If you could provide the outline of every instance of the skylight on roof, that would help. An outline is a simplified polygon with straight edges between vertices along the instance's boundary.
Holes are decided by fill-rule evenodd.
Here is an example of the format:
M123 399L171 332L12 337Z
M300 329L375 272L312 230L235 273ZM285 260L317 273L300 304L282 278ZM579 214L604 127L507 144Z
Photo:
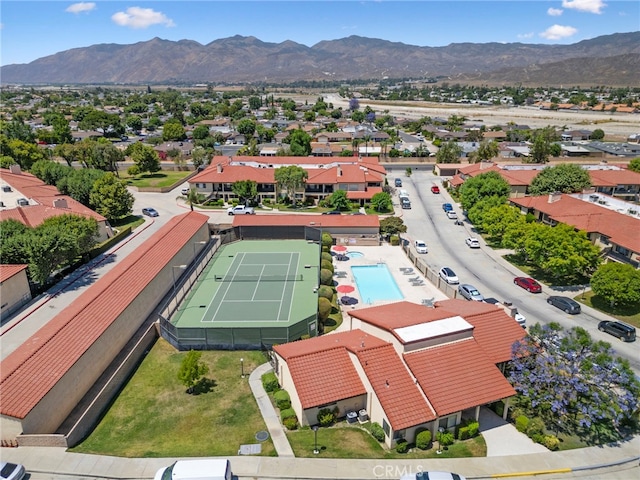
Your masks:
M439 320L433 321L405 327L394 329L395 334L400 338L403 343L408 343L442 336L469 330L474 327L460 316L455 316Z

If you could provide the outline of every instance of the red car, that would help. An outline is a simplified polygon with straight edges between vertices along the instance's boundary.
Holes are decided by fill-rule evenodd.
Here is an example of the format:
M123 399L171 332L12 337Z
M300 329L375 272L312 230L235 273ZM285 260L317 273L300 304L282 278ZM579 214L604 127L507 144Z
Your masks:
M541 293L542 289L541 285L535 280L531 278L527 277L516 277L513 283L523 288L529 292L534 293Z
M440 192L439 187L437 185L433 185L431 188L431 192L435 194L439 194Z

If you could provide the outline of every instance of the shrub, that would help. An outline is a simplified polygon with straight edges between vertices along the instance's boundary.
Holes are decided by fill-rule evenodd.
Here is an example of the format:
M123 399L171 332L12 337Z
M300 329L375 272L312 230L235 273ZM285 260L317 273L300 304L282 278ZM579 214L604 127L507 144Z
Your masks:
M429 430L425 430L418 433L416 437L416 445L418 449L424 450L428 449L431 443L432 438L432 434Z
M331 262L333 262L333 257L330 253L326 252L322 252L321 256L321 260Z
M331 312L332 306L330 302L327 298L323 297L318 297L318 316L320 321L324 322L329 316Z
M385 433L382 427L376 422L375 422L371 424L370 428L370 432L375 439L380 442L384 442L385 437Z
M290 408L291 404L290 397L287 391L283 390L278 390L280 391L275 392L274 397L275 402L277 407L281 410L285 410Z
M519 416L526 415L526 411L523 409L519 407L515 407L510 410L509 415L511 419L515 422L515 419L519 417Z
M332 261L322 260L321 265L321 269L325 269L328 270L333 274L334 271L334 267Z
M287 429L288 430L296 430L298 427L298 422L296 417L289 417L285 419L283 419L283 424Z
M441 446L444 447L451 445L454 443L454 434L450 432L446 431L442 432L438 432L436 436L436 438Z
M272 372L270 372L265 374L261 377L263 386L266 392L274 392L279 388L279 384L276 375Z
M285 419L292 418L292 417L297 419L295 412L292 408L287 409L281 410L280 414L281 418L283 421L283 423Z
M474 421L469 424L467 428L468 428L469 432L469 437L472 438L478 435L479 429L479 422Z
M559 446L559 439L554 435L544 435L543 438L542 444L547 448L552 451L558 450Z
M531 438L536 434L544 434L545 425L543 421L538 417L534 417L536 418L531 419L528 424L526 428L526 434Z
M331 285L333 281L333 272L330 270L325 269L321 269L320 274L320 283L323 285Z
M524 415L519 415L515 420L515 425L517 430L522 433L526 432L529 422L529 418Z
M397 441L395 449L397 453L403 454L407 452L408 450L408 444L406 440L405 439L401 439Z
M333 289L330 286L326 285L321 285L318 289L318 295L319 297L323 297L329 300L330 301L333 299L334 293Z
M333 411L327 408L322 408L324 409L320 409L317 415L317 419L319 424L324 427L329 426L335 422L335 415Z
M400 237L397 235L391 235L389 240L391 245L396 246L400 244Z
M460 440L466 440L470 438L469 429L468 427L460 427L458 430L457 439Z

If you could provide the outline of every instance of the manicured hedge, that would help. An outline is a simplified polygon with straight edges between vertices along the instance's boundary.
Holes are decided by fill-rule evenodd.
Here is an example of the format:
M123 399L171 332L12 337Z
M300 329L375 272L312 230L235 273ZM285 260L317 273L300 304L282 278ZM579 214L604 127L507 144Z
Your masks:
M262 385L266 392L274 392L279 388L279 384L276 375L272 372L270 372L265 374L261 377L262 381Z
M424 450L428 449L431 443L432 438L432 434L429 430L425 430L418 433L416 437L416 445L418 449Z
M384 442L385 437L385 433L382 427L377 422L373 422L370 427L370 431L373 437L380 442Z
M279 390L274 393L274 400L278 409L283 410L289 409L291 406L290 396L286 390Z

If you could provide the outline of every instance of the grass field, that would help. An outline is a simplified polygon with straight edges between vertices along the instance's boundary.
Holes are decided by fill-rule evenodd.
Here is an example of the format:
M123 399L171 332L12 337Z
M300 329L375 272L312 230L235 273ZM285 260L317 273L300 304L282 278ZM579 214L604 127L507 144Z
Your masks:
M584 296L581 294L574 297L575 300L605 313L617 319L630 324L640 329L640 304L626 307L611 307L609 302L597 296L591 291L586 291Z
M266 428L248 383L248 376L242 380L240 358L244 359L244 370L246 374L265 362L265 358L260 351L204 351L201 360L209 366L209 372L205 377L211 390L197 395L186 394L186 389L177 378L178 369L186 352L178 352L163 339L159 339L94 430L86 440L70 450L75 452L130 457L235 456L241 444L257 443L254 434ZM262 454L276 456L275 450L270 439L262 443Z
M185 178L193 172L188 170L180 171L164 170L150 174L148 173L132 176L125 171L119 172L120 177L128 185L139 187L168 187Z
M427 450L422 450L415 448L404 454L398 453L394 450L387 450L363 428L349 425L345 422L340 422L335 426L328 428L320 428L317 433L319 454L314 456L313 452L315 445L314 431L307 427L296 431L287 432L287 436L294 451L295 457L344 458L401 459L445 458L482 457L486 456L486 444L483 437L479 436L465 441L457 442L438 455L434 446Z

